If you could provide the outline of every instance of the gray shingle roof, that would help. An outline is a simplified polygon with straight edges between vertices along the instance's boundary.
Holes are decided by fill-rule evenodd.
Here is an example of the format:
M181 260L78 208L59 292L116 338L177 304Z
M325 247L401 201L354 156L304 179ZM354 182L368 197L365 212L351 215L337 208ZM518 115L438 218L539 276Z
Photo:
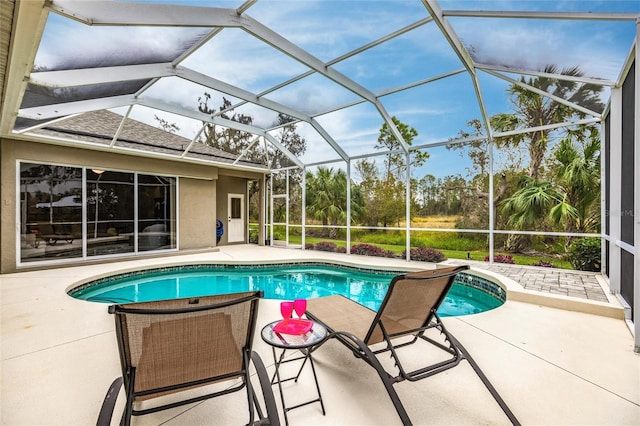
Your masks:
M123 117L107 110L89 112L61 121L50 124L40 129L34 130L30 133L107 145L110 145L114 135L119 127ZM181 156L189 145L191 140L135 120L127 118L114 146L150 152ZM237 156L198 142L193 145L187 154L188 158L195 158L230 164L236 160ZM263 164L241 160L237 163L240 165L266 168Z

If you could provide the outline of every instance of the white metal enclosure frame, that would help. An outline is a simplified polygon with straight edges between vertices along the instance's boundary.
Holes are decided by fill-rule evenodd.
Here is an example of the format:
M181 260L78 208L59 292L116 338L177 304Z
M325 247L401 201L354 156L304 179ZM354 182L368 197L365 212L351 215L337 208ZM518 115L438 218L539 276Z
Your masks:
M305 219L304 173L310 168L326 164L340 164L351 182L354 161L390 154L386 151L358 151L337 135L328 117L337 112L365 105L375 112L378 123L385 123L399 143L397 154L403 155L407 164L412 152L481 139L489 141L489 222L486 230L455 230L487 233L489 240L489 256L493 259L494 235L507 233L540 234L536 231L495 230L494 205L493 139L500 137L600 122L609 114L619 114L618 93L632 63L636 63L635 110L640 112L640 80L637 70L640 10L612 11L618 2L610 1L611 10L593 11L582 9L578 11L467 10L442 8L448 1L425 0L410 2L387 2L392 11L414 11L415 15L399 20L393 29L367 38L330 58L303 48L304 38L297 34L287 36L277 28L281 24L261 11L262 20L251 16L263 3L257 0L238 1L236 9L163 3L159 4L106 1L50 0L16 0L0 112L0 137L41 142L134 155L166 158L178 161L217 165L216 160L195 156L192 151L199 142L206 123L253 135L253 145L260 141L282 152L290 163L279 172L292 168L303 170L302 225L304 237ZM521 21L525 32L531 22L604 23L629 27L631 33L622 63L614 66L616 75L601 76L595 75L573 76L545 72L525 62L510 62L482 51L483 45L475 45L467 40L469 19L493 23ZM464 138L453 135L427 137L412 146L405 140L394 122L393 97L465 77L484 132L480 137ZM49 23L59 21L82 28L103 28L117 33L132 28L156 29L163 28L175 29L184 42L154 56L120 59L116 57L90 59L93 54L100 56L100 46L76 54L87 62L79 65L69 63L39 68L36 59L47 42ZM381 88L342 70L345 63L408 37L417 37L426 29L433 29L454 59L455 66L420 73L420 65L428 69L426 62L400 73L413 78L397 78L390 87ZM282 68L291 66L292 71L275 83L259 89L235 81L215 67L211 73L189 66L189 60L211 42L230 32L238 33L282 58ZM223 111L209 114L188 106L189 99L179 102L169 100L162 92L170 80L184 82L205 91L220 93L233 99L230 108L284 115L309 129L330 153L323 158L302 159L287 149L274 133L280 128L259 117L248 125L223 117ZM526 89L573 109L577 114L570 122L549 124L500 132L491 127L490 86L483 83L485 78ZM119 133L132 112L140 109L162 112L197 123L200 128L183 150L174 155L118 146ZM79 114L106 109L124 109L122 124L107 145L43 134L41 130ZM600 86L612 92L613 106L597 111L524 83L521 76L548 78ZM310 109L290 101L281 93L312 77L333 89L326 98L340 92L340 97ZM635 220L635 246L612 242L635 256L635 312L640 312L640 258L637 247L640 236L640 221ZM405 178L406 244L409 253L411 225L409 204L412 170L407 165ZM346 242L350 244L351 188L347 185ZM635 187L640 183L639 149L635 148ZM556 233L546 235L600 236L604 234ZM640 138L640 124L635 120L635 145ZM251 170L253 166L237 162L234 166ZM557 48L568 55L573 45ZM608 62L606 57L588 58L595 62ZM610 284L614 292L620 289L614 278ZM636 349L640 348L640 333L636 332ZM54 94L48 98L33 95L44 93ZM637 214L640 197L635 198L635 210ZM618 135L620 130L612 126L612 135ZM257 165L253 170L264 171L263 165ZM613 195L618 194L613 182ZM252 57L243 60L251 64Z

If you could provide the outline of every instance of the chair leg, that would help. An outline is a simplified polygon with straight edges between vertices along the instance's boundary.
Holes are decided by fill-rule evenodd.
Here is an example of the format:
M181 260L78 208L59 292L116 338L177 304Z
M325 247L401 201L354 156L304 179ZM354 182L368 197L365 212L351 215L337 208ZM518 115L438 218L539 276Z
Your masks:
M267 418L269 426L280 426L280 422L276 402L273 393L272 385L263 362L259 355L254 350L251 354L251 358L255 368L260 384L265 404ZM262 417L260 411L259 404L255 403L260 417ZM260 420L260 424L265 424L261 418ZM251 386L250 382L248 385Z
M249 412L249 425L254 424L254 420L255 414L253 405L256 400L251 383L250 376L250 356L246 349L243 353L244 373L245 371L244 379L247 392L247 397ZM260 410L258 407L258 413Z
M456 338L449 334L452 343L454 344L467 360L473 369L494 398L505 414L514 426L520 426L520 423L492 384L466 349Z
M113 381L110 387L107 392L100 411L97 422L97 426L106 426L110 425L113 413L119 392L121 387L123 383L123 377L119 377Z
M336 337L350 340L357 346L360 351L361 355L366 362L375 369L381 379L390 398L404 426L405 425L413 425L402 403L393 386L396 380L386 372L374 353L364 342L352 334L345 332L334 332L328 337Z

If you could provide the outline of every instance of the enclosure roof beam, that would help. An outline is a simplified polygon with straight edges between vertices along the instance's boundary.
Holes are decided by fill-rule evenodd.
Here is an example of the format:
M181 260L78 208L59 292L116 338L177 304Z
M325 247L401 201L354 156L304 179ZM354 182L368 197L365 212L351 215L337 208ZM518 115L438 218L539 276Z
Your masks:
M483 64L476 63L476 68L486 71L490 70L495 71L504 72L549 78L566 81L571 81L581 83L585 83L613 87L617 84L615 81L593 78L576 76L554 73L550 73L539 71L493 65Z
M300 167L303 167L302 162L283 145L279 142L271 135L262 129L257 127L248 125L220 117L213 117L207 114L198 111L186 109L186 108L154 99L137 99L134 104L145 106L183 116L237 130L264 137L287 156L290 160Z
M177 71L171 63L157 63L153 64L146 64L91 68L64 70L36 72L31 73L29 83L52 88L59 88L108 83L135 80L140 80L173 76L177 75Z
M99 26L155 26L178 27L200 27L204 28L219 27L241 27L241 18L235 9L194 6L175 5L158 3L148 4L119 2L100 0L89 1L81 0L53 0L49 5L50 9L62 15L88 25Z
M521 87L538 94L549 98L559 103L570 107L576 110L592 116L600 118L601 114L593 111L560 97L554 95L550 93L514 79L496 72L489 70L483 70L487 73Z
M311 119L310 122L311 125L340 156L344 161L348 161L349 157L346 153L341 147L331 136L315 119Z
M298 157L293 154L281 143L271 135L266 132L262 136L267 140L283 153L295 164L300 168L304 170L304 165Z
M550 124L542 126L538 126L522 129L517 129L510 131L500 132L496 132L493 137L503 137L533 132L550 130L567 127L590 124L598 123L602 121L600 118L590 118L586 119L569 122Z
M484 124L490 137L492 131L478 80L474 62L467 50L451 25L446 19L440 6L433 0L422 0L423 4L427 9L440 29L442 33L471 76L472 82Z
M134 95L123 95L119 96L109 97L95 99L70 102L20 109L17 116L37 120L48 119L91 111L127 106L136 102Z
M535 19L550 19L573 20L592 20L615 21L635 21L638 17L638 13L609 13L587 12L550 12L528 11L497 11L475 10L442 10L443 16L482 18L502 18Z
M232 85L182 66L174 66L170 63L161 63L157 64L147 64L96 68L78 69L31 73L30 83L55 88L68 87L117 82L131 80L148 79L174 76L235 97L284 114L306 122L310 121L311 117L291 108L265 98L260 98L255 94Z

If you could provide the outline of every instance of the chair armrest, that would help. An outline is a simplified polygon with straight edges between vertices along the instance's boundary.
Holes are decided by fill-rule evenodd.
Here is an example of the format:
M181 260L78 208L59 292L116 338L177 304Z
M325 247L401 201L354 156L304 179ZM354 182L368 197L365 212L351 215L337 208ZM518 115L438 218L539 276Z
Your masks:
M263 362L259 355L254 351L251 352L251 360L254 365L260 384L266 408L266 418L260 420L259 424L263 425L267 424L271 426L280 426L280 422L276 402L274 397L272 385Z
M110 426L113 412L120 390L123 384L123 377L119 377L114 380L108 390L102 405L98 418L97 422L97 426Z

